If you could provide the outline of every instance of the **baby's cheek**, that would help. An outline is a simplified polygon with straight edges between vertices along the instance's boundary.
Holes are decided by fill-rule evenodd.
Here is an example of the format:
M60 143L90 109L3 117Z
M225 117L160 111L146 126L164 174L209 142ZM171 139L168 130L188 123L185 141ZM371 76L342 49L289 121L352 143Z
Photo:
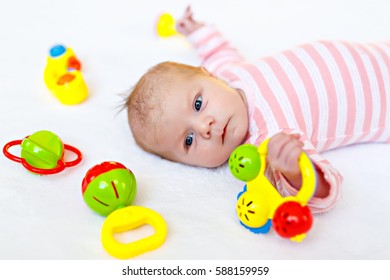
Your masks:
M217 167L222 165L227 162L228 159L230 155L229 151L223 149L219 147L218 147L209 152L207 156L208 160L208 167Z

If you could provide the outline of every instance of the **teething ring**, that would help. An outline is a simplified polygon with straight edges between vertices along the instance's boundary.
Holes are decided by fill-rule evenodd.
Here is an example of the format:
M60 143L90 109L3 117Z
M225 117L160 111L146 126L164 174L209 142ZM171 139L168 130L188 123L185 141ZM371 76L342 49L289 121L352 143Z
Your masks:
M16 145L20 145L23 140L14 140L6 144L3 148L3 152L6 157L16 162L20 163L28 170L33 173L36 173L42 175L49 175L58 173L62 171L67 167L70 167L76 165L81 162L82 158L82 153L76 148L70 145L64 144L64 149L68 150L74 153L78 157L74 160L69 162L64 162L61 160L58 161L56 167L51 169L44 169L35 167L31 165L23 158L14 155L9 152L8 149Z
M167 226L165 221L160 214L148 208L137 206L130 206L113 211L109 216L108 216L103 224L101 234L102 245L107 252L114 257L122 259L127 259L136 256L145 252L153 250L159 247L165 240L167 232ZM117 241L113 236L113 234L128 231L139 227L144 224L148 224L154 228L156 234L125 244Z

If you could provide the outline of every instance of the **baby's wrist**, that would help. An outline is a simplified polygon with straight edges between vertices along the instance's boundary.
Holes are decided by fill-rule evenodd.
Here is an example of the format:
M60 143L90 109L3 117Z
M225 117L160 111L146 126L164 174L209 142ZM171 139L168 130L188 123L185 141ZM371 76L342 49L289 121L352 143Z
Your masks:
M188 29L186 34L183 35L188 36L192 34L198 30L205 25L202 23L199 23L195 24L189 31Z
M292 174L282 173L282 174L286 180L291 186L297 190L299 190L302 184L302 177L300 173L296 173Z

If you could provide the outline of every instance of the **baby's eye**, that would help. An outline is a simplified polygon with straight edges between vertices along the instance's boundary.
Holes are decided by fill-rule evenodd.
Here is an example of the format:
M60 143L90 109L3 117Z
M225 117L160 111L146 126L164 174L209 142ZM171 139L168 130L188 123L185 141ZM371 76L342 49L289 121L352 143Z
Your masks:
M195 99L194 106L195 110L198 111L201 109L202 103L202 96L200 95Z
M193 141L193 137L194 137L193 133L189 133L186 137L185 140L185 144L186 148L188 148L192 145Z

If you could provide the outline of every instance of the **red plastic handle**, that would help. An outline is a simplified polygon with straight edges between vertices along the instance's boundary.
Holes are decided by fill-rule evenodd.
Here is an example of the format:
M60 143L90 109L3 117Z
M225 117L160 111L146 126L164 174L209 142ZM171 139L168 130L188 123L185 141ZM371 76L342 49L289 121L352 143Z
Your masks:
M75 166L76 165L81 162L82 158L83 157L81 152L76 148L70 145L64 144L64 149L72 152L76 154L77 158L75 160L67 162L63 162L62 160L59 160L56 167L51 169L43 169L32 166L23 158L13 155L9 152L8 151L9 148L16 145L20 145L22 142L22 140L15 140L6 144L3 148L3 152L6 157L14 161L22 164L25 168L31 172L36 173L42 175L49 175L58 173L62 171L67 167Z

